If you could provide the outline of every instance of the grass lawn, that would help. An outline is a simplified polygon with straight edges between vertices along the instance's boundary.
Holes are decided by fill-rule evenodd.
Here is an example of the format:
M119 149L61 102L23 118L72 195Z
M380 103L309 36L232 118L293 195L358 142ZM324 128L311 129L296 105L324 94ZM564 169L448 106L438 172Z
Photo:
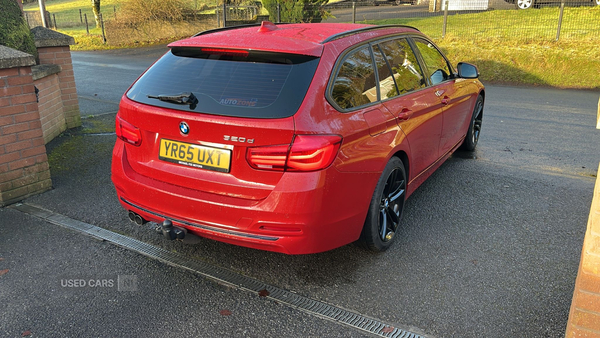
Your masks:
M573 88L600 89L600 11L600 7L581 7L579 8L565 8L560 38L559 42L555 41L558 19L558 8L546 8L522 11L511 10L507 11L500 10L478 13L449 16L445 38L441 38L443 17L367 21L372 24L404 24L414 26L433 38L451 60L470 62L479 66L483 82L536 85Z
M448 15L446 32L451 35L479 39L504 39L513 40L518 39L522 42L545 40L555 40L558 26L559 10L556 6L532 10L496 10L477 13ZM600 7L566 7L564 12L560 38L581 40L594 39L600 41ZM365 22L375 24L403 24L415 26L428 35L434 38L442 37L443 16L427 17L400 19L374 20Z

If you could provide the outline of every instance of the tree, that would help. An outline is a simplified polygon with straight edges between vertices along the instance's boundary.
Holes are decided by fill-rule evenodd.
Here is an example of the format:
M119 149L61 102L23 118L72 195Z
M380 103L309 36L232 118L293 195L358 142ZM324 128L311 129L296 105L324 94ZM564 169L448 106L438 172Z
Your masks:
M92 2L92 9L94 14L96 25L97 29L98 28L101 26L100 19L100 0L91 0Z
M283 22L297 23L302 22L321 22L325 12L319 7L325 4L330 0L263 0L262 2L264 7L269 11L271 21L276 22L277 20L277 5L280 4L280 21Z
M4 45L11 48L19 50L32 55L37 56L37 50L34 43L33 36L23 16L23 14L18 4L15 0L9 0L7 1L0 1L0 45Z

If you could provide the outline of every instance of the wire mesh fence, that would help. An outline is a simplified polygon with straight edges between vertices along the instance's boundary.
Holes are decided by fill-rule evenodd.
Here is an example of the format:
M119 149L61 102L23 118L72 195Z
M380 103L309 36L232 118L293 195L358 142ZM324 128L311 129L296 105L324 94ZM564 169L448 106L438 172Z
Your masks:
M222 24L217 22L217 14L214 7L210 8L205 6L191 7L184 8L178 15L155 15L156 13L142 15L141 12L124 11L116 6L102 8L102 12L95 16L91 7L54 13L47 12L46 17L47 27L62 31L67 34L75 36L76 40L100 38L107 44L118 45L146 42L167 41L192 35L203 30L215 28ZM40 11L25 11L25 17L30 27L43 26ZM233 19L237 16L256 17L256 8L244 8L230 11Z
M61 12L57 13L47 12L46 19L49 27L56 29L68 29L72 28L91 29L95 28L96 26L100 27L99 17L96 18L91 8L81 9L75 11ZM43 25L40 11L24 11L25 18L30 27L41 26ZM112 11L104 11L103 15L105 20L110 18L111 14L115 19L117 10L114 6Z
M538 0L544 3L532 0L417 0L411 3L399 3L395 1L374 2L380 6L365 6L365 2L347 2L343 5L339 3L334 6L328 6L331 17L327 22L348 22L386 24L404 24L413 26L436 39L448 36L464 38L533 41L544 41L562 39L583 40L600 39L600 0L570 0L562 3L558 0ZM523 2L529 2L528 8L522 9Z
M127 11L116 6L102 7L106 42L110 44L120 44L141 41L152 41L185 37L205 29L251 23L266 20L285 22L349 22L383 24L406 24L417 28L434 39L448 37L497 40L540 41L562 40L593 41L600 40L600 0L571 0L562 3L558 0L492 0L384 0L340 1L322 6L308 6L299 1L289 5L280 5L267 9L258 2L249 6L224 6L215 1L209 0L210 6L200 0L189 0L189 6L179 9L178 16L168 15L143 17L144 6L149 6L150 0L138 0L141 8ZM100 16L96 17L91 7L47 14L48 26L74 34L100 35L102 26ZM25 18L31 27L42 25L40 11L28 11ZM166 1L154 0L164 5Z

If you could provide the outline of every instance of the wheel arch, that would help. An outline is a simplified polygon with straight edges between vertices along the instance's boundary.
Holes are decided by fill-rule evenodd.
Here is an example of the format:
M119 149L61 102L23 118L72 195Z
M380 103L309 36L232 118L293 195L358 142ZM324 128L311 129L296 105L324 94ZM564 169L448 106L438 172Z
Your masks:
M481 89L479 93L479 96L481 96L483 100L483 106L485 109L485 97L486 99L485 89ZM484 111L482 111L482 116L484 113Z
M397 157L402 161L405 171L407 179L408 180L410 180L410 171L409 158L407 154L404 150L400 150L398 151L391 156L393 157Z

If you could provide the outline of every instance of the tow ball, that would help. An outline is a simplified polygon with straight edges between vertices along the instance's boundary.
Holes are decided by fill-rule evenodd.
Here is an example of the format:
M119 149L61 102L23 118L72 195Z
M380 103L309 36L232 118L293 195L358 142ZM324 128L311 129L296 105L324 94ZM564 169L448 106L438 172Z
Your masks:
M155 228L156 232L163 235L166 239L171 240L176 240L174 239L183 240L185 237L186 233L183 229L176 227L175 228L170 220L164 220L163 223Z

